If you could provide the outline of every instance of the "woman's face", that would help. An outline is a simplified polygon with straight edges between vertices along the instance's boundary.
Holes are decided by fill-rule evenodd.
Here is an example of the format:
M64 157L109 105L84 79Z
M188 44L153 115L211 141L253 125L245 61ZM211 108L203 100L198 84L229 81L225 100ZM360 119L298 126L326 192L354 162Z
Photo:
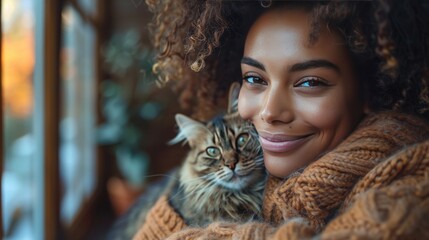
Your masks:
M321 155L337 146L340 142L350 134L363 115L364 107L359 84L353 68L353 64L342 38L334 31L330 31L323 23L320 35L315 43L309 45L310 23L310 17L308 13L302 10L293 10L279 9L267 12L258 19L251 28L246 39L244 54L241 65L243 78L243 83L239 97L239 113L245 119L251 120L255 126L260 136L260 140L264 153L264 159L267 170L273 175L279 177L284 177L318 159Z

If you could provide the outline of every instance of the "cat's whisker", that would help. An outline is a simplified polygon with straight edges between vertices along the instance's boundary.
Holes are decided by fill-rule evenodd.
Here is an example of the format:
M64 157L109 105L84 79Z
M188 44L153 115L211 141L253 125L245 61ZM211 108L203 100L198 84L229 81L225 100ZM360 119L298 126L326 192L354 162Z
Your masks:
M173 175L165 174L154 174L152 175L147 175L143 177L147 179L151 178L160 177L165 177L169 179L179 180L177 179L179 178Z
M181 179L182 185L189 185L198 182L210 181L213 177L213 174L215 173L211 173L201 176L189 178L183 178Z
M221 178L228 174L227 172L223 171L221 172L217 172L217 175L216 173L217 178Z
M200 181L192 186L192 190L193 188L195 192L197 190L199 189L203 186L207 186L206 185L211 183L213 181L205 180L204 181Z
M206 190L209 188L209 189L213 187L215 184L214 182L210 182L206 185L202 186L203 184L198 185L198 186L191 191L189 192L185 192L186 199L187 198L192 197L198 200L202 199L204 196L205 195L209 194L211 191ZM205 188L202 188L203 187Z
M183 198L178 198L182 192L183 194L184 192L184 190L180 188L179 188L175 194L171 196L169 196L170 199L183 200L187 199L186 198L186 196L181 197ZM177 198L179 199L176 199Z
M198 199L202 197L200 196L206 192L204 190L211 186L213 183L209 181L203 181L205 182L201 182L196 185L191 189L183 189L184 197L183 199L186 199L190 197L197 197Z

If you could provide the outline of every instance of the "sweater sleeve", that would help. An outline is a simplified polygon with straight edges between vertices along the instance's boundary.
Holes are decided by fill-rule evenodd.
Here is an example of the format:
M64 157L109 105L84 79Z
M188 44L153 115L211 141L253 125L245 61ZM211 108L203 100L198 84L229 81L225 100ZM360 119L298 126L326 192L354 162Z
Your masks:
M173 233L183 229L186 225L184 221L180 216L169 204L166 196L162 196L155 204L152 208L148 213L144 224L139 230L133 238L133 240L149 240L164 239Z
M344 203L343 213L336 217L327 225L322 234L322 238L327 239L349 239L351 235L358 239L429 239L429 221L426 220L429 213L429 140L426 141L409 147L409 148L399 152L380 164L369 173L358 183Z
M200 228L189 228L171 235L168 239L239 239L243 240L254 239L286 240L295 239L311 239L315 237L319 239L429 239L429 223L426 218L429 214L429 181L427 177L414 185L408 185L400 186L399 182L380 189L373 189L361 195L350 207L347 211L333 219L321 232L316 233L305 219L301 218L294 218L277 227L271 226L265 223L248 223L244 224L222 223L213 223L204 229Z
M429 221L426 220L429 213L429 181L427 178L418 183L416 181L415 185L407 185L399 186L395 184L378 189L373 189L362 194L352 205L348 210L330 222L321 235L321 239L350 239L352 235L354 239L429 239Z
M276 228L267 223L253 222L243 224L220 222L211 223L207 228L188 228L183 220L169 204L166 196L162 196L151 209L148 214L144 224L132 239L139 240L174 239L260 239L285 239L303 239L315 235L308 222L301 218L294 218L281 226Z
M278 227L274 227L267 223L253 222L242 224L219 222L213 223L204 229L200 228L188 228L172 235L167 240L186 239L238 239L242 240L257 239L310 239L315 233L306 220L302 218L295 218L290 220Z

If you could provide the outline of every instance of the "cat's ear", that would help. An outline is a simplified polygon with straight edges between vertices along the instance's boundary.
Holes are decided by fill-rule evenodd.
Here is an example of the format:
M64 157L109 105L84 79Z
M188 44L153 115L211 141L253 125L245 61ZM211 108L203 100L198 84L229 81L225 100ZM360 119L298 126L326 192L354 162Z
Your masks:
M237 82L233 82L230 87L229 91L228 104L228 108L227 113L233 113L238 111L238 98L240 90L240 84Z
M176 114L175 118L177 124L179 128L179 132L175 138L168 142L170 144L175 144L184 140L188 142L191 147L194 147L195 145L203 134L210 134L210 132L203 123L200 122L193 119L182 114Z

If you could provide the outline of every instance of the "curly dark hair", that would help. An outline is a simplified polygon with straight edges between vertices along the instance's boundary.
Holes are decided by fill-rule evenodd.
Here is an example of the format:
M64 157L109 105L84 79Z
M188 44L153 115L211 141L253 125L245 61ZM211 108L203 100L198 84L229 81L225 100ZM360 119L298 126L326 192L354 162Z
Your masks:
M192 107L196 117L204 121L217 111L217 106L222 103L228 86L233 82L241 80L240 60L243 53L245 37L249 28L259 15L268 9L283 5L302 5L312 13L312 31L309 37L310 42L317 40L322 24L326 24L329 28L338 30L344 38L353 57L369 103L372 110L389 109L411 113L429 119L429 2L416 0L332 1L287 1L265 0L254 1L226 0L145 0L154 15L154 19L151 25L154 45L159 54L153 69L158 76L160 83L173 82L176 89L181 92L181 104L185 107Z

